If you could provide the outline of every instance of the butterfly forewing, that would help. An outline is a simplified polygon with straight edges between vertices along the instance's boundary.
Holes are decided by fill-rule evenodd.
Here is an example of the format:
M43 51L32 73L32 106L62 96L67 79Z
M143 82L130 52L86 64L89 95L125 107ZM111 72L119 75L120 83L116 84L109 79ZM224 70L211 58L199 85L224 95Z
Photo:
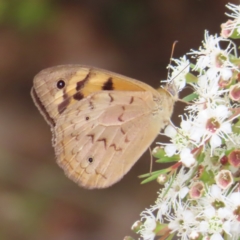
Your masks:
M78 184L87 188L102 188L110 186L122 178L145 151L153 141L159 132L165 125L172 114L174 101L171 95L166 91L162 89L157 91L148 85L136 80L129 78L110 72L99 69L85 67L77 65L65 65L44 70L37 75L34 80L34 86L32 90L32 94L34 101L45 118L52 127L53 135L53 143L58 163L64 170L67 176ZM57 88L59 80L63 80L65 85L61 89Z

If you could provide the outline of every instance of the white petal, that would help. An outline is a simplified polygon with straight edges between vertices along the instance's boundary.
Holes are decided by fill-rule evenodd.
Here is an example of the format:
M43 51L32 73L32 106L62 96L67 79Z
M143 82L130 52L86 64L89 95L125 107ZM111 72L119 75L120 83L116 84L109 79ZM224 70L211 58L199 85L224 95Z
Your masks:
M193 127L190 132L191 141L192 140L196 142L196 144L199 143L199 142L201 138L204 134L206 129L205 128L197 127Z
M222 142L221 138L217 135L216 134L212 135L212 136L210 140L210 144L212 148L212 149L216 149L215 148L220 146Z
M215 209L211 206L207 207L204 211L204 213L207 218L211 218L215 216L216 214L216 213Z
M231 124L230 122L225 122L221 124L221 129L224 133L229 134L227 133L232 133L232 129Z
M182 200L185 196L186 196L189 191L189 188L188 187L184 187L180 190L179 195Z
M172 221L168 224L168 228L174 230L174 229L178 229L179 226L178 225L176 221Z
M207 77L210 79L212 80L210 81L218 81L219 78L217 77L218 75L219 70L215 68L211 67L212 68L209 68L206 72Z
M220 233L214 233L210 238L210 240L224 240Z
M237 206L238 205L240 205L240 192L233 192L230 196L229 198L233 204Z
M166 145L164 149L167 156L169 157L173 156L176 152L176 150L177 150L175 145L173 144L169 144L167 145Z
M228 218L232 217L232 211L229 209L225 207L224 208L220 208L217 210L218 216L222 219L228 219Z
M171 125L168 125L165 129L164 131L165 135L171 138L174 138L172 137L176 136L177 132L175 128Z
M192 126L191 121L182 120L181 125L180 123L181 128L185 131L189 131L189 128L190 130Z
M189 148L186 148L182 150L180 154L180 159L183 164L187 167L191 167L195 162L195 159L192 154Z
M221 189L220 187L215 184L210 187L210 191L211 195L215 198L220 198L222 194Z
M231 223L231 232L238 235L240 234L240 223L237 221L235 221Z
M221 117L227 118L228 117L230 113L227 107L223 105L221 105L217 106L217 107L214 112L215 112L217 118L218 116L218 118Z
M209 225L207 221L201 221L199 225L199 228L200 232L207 232L209 227Z
M183 220L186 222L193 222L195 220L195 216L192 211L188 210L184 210L183 216Z
M229 221L227 221L223 223L223 229L226 233L230 234L230 231L231 225Z
M227 80L232 77L232 72L229 68L226 68L222 71L222 75L221 73L223 80Z

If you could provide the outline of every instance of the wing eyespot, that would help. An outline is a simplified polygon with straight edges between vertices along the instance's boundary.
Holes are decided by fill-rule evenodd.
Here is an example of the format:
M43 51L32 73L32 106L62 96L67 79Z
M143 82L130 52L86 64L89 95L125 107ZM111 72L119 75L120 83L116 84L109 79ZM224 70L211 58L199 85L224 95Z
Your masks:
M65 86L65 81L61 79L59 81L58 79L57 86L58 89L63 89Z
M88 160L89 163L92 163L93 162L93 158L91 157L89 157Z
M84 119L87 121L90 119L88 116Z

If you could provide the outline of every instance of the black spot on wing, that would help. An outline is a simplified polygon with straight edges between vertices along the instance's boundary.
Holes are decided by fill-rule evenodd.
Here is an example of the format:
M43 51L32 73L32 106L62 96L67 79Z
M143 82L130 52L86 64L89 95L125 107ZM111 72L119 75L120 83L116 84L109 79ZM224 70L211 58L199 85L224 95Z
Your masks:
M99 141L103 142L105 149L107 148L107 139L105 138L101 138L103 139L99 139L96 141L101 142Z
M74 99L79 101L80 100L84 97L81 92L79 92L84 86L86 82L88 82L90 77L91 71L89 71L89 72L84 79L83 79L76 83L76 87L77 93L76 92L73 96ZM59 114L63 113L70 103L70 98L66 92L65 88L63 91L64 95L63 93L63 102L58 105L58 110Z
M134 100L134 99L133 95L130 100L129 104L132 104Z
M92 163L93 162L93 158L91 157L89 157L88 160L89 163Z
M65 89L64 88L63 100L58 106L58 110L59 114L63 113L66 108L67 108L70 103L70 98L68 96L68 94L67 94Z
M78 92L74 94L73 97L74 99L79 101L84 98L84 95L80 92Z
M103 83L102 90L113 90L114 89L113 85L113 81L111 77L110 76L104 84Z
M85 83L89 81L90 73L91 72L89 72L84 79L83 79L76 83L76 90L79 91L84 87Z
M110 98L110 102L113 102L114 100L114 99L110 93L108 94Z
M94 136L95 138L94 134L87 134L89 135L85 135L91 138L91 142L94 143Z
M113 147L115 151L122 151L122 148L118 147L117 147L115 143L114 143L109 146L112 147Z

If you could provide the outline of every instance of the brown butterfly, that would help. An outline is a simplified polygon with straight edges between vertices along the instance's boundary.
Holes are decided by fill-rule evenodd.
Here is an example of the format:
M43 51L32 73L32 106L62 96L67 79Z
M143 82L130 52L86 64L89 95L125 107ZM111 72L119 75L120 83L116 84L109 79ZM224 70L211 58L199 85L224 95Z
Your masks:
M154 140L162 128L168 123L173 111L174 103L176 99L176 91L172 85L168 85L168 88L160 88L156 90L143 82L101 69L79 65L62 65L43 70L35 76L32 89L31 94L36 105L50 126L53 134L53 145L59 166L63 168L66 175L71 179L81 186L88 188L105 188L110 186L120 180L130 169L151 144Z

